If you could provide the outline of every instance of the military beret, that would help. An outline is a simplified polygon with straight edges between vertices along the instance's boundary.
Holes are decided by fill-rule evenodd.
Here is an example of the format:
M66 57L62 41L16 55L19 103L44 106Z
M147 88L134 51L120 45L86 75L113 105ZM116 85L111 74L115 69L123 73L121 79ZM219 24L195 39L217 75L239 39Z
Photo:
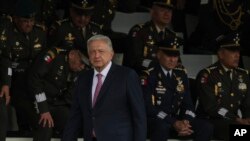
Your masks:
M71 0L71 6L78 15L92 15L93 13L96 2L95 0Z
M154 0L153 5L155 5L166 8L171 9L175 8L174 7L173 2L172 4L172 0Z
M14 12L14 15L20 17L27 18L31 18L35 17L36 11L36 7L35 3L31 0L21 0L17 1Z
M166 37L165 39L161 41L156 43L156 45L158 48L158 50L160 50L164 52L166 54L172 56L179 56L180 54L180 49L179 49L182 44L183 44L183 40L180 38L176 36L171 36L173 35Z
M221 49L225 49L233 51L239 51L240 49L240 40L239 33L233 33L222 37L218 42L219 42L219 45L218 50Z

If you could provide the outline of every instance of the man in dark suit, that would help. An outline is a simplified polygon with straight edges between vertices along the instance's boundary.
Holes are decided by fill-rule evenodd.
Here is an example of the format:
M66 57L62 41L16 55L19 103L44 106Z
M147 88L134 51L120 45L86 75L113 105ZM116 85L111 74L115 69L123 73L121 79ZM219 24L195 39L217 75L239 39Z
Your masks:
M77 136L78 127L84 127L84 132L83 136L85 141L91 141L95 140L100 141L108 141L112 140L117 141L146 141L146 116L142 92L139 82L139 79L135 72L128 68L116 65L111 62L114 53L110 39L108 37L101 35L95 35L89 39L87 43L89 59L94 69L84 72L79 76L75 91L74 99L68 124L64 130L63 141L69 141L76 140Z
M214 126L215 132L215 137L225 140L229 140L229 124L235 124L250 125L250 83L248 71L244 69L238 67L240 54L239 34L233 34L225 37L220 41L220 46L217 53L218 55L219 61L212 65L200 71L197 77L197 88L199 99L199 104L197 110L197 114L199 117L208 119ZM241 110L242 116L238 115L238 110Z
M177 67L178 65L178 59L180 54L179 50L180 42L177 37L169 37L164 40L156 44L158 48L156 55L159 63L152 68L145 72L144 80L142 78L142 84L144 89L144 94L146 101L146 109L147 113L150 137L150 141L166 141L170 137L170 133L176 133L180 136L186 136L193 135L195 141L207 141L211 138L213 129L211 125L206 121L195 118L194 108L189 91L188 79L185 69Z

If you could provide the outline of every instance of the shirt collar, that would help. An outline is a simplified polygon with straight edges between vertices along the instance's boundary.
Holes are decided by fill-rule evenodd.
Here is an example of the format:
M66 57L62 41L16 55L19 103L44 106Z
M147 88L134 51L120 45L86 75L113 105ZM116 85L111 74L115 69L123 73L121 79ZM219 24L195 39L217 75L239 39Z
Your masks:
M171 77L172 75L172 69L170 70L166 70L162 65L161 68L165 75L167 75L167 73L169 73Z
M95 68L94 71L94 75L95 77L98 73L102 74L103 77L106 77L111 67L112 63L111 60L106 67L100 72L98 72Z

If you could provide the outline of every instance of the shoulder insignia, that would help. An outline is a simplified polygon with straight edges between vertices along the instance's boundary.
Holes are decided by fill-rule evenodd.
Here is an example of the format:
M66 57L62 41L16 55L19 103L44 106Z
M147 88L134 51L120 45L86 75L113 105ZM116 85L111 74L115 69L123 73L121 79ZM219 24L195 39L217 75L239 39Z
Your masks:
M175 68L173 69L176 70L183 71L186 75L187 73L187 71L183 65L180 65Z
M244 73L249 74L248 70L238 67L239 68L235 68L238 70L244 72Z
M208 78L210 71L211 70L205 69L203 73L201 75L200 83L204 83L202 84L207 83Z
M47 52L45 56L44 57L45 62L50 63L52 62L57 55L58 54L64 50L62 49L61 49L54 47L56 48L53 48L48 51Z
M8 15L6 17L11 23L13 21L12 17Z
M92 21L90 22L91 24L92 25L96 26L101 29L103 28L103 25L101 25L95 22Z
M150 72L154 70L154 68L149 68L151 69L146 70L145 69L140 77L141 83L142 86L146 86L148 83L148 79L147 81L149 74L150 76Z
M36 27L40 28L44 31L46 31L46 29L45 25L39 24L35 24Z
M61 26L61 24L69 20L70 19L65 19L61 20L55 22L60 26Z

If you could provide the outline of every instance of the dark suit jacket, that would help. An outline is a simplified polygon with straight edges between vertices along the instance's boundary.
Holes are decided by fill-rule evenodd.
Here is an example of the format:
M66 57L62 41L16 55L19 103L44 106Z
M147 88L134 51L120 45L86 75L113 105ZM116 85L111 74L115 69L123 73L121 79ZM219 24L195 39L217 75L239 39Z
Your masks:
M95 129L96 137L98 141L108 141L112 140L117 141L146 141L146 116L144 103L143 96L138 77L135 72L128 68L112 64L111 69L110 69L104 82L101 89L94 108L92 108L91 95L92 83L94 72L93 70L87 71L81 74L79 77L72 109L68 125L66 126L65 131L63 137L63 141L69 141L76 140L77 135L77 131L80 126L84 126L84 137L85 141L91 141L93 128Z

